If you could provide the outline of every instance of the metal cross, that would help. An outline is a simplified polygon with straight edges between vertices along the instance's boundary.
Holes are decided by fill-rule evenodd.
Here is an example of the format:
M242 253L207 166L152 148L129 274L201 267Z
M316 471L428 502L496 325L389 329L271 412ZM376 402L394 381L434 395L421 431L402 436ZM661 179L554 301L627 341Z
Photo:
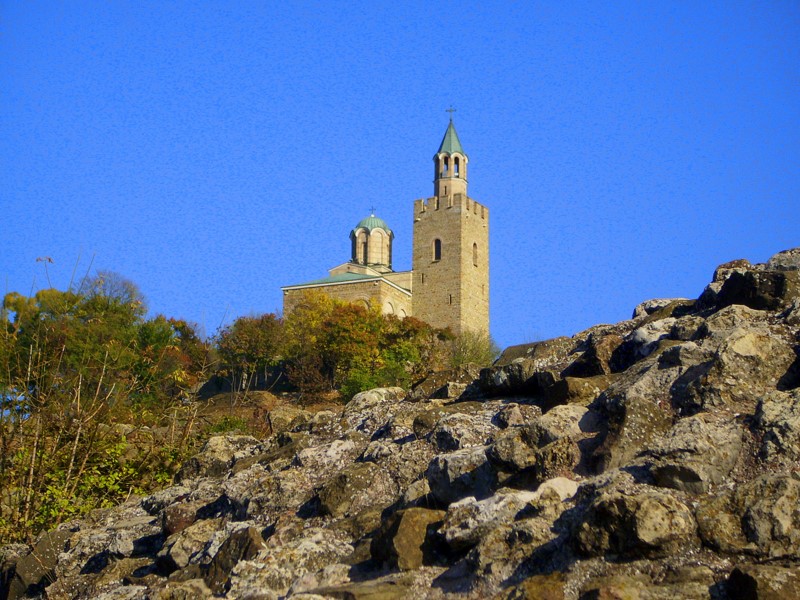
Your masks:
M451 107L444 112L446 112L450 113L450 121L454 120L453 119L453 113L457 110L453 108L451 104L450 106Z
M375 213L375 209L373 206L370 210L370 211L372 215L373 217Z

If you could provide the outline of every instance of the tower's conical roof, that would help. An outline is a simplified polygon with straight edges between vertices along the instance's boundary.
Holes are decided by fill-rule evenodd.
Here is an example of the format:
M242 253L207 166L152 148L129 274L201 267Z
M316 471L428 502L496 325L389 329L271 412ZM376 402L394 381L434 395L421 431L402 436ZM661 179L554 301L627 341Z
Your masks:
M467 156L463 149L453 123L452 119L451 119L437 153L445 153L450 154L457 152L465 156Z

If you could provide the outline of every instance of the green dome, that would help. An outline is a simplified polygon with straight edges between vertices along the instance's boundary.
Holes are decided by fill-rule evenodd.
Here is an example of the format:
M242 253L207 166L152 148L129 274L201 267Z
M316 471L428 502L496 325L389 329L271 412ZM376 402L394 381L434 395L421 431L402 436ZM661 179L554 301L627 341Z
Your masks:
M377 217L373 214L368 217L361 220L356 226L353 231L363 228L371 232L372 230L380 228L381 229L388 233L392 233L390 229L386 223L383 219Z

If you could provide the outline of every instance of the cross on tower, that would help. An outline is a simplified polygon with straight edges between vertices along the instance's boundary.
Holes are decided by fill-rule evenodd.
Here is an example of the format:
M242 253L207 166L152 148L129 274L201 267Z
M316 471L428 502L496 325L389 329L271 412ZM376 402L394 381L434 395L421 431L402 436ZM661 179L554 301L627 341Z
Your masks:
M375 216L375 208L373 207L371 207L370 210L371 215L374 216Z
M453 113L457 110L453 108L451 104L450 108L445 111L446 112L450 113L450 121L454 120L453 119Z

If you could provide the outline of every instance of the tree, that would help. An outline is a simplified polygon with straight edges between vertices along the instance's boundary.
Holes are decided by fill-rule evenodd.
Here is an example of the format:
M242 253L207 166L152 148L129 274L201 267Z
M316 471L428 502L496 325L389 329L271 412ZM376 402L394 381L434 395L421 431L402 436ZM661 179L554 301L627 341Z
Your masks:
M171 466L171 452L184 446L186 435L176 437L178 446L163 446L134 465L121 459L129 446L123 432L138 423L156 425L168 414L174 423L189 388L196 383L207 361L208 349L189 323L160 316L145 321L144 300L130 281L118 288L105 287L108 278L84 288L83 292L44 289L29 298L13 292L5 296L0 313L0 486L4 493L0 507L0 538L10 540L27 539L40 529L56 525L67 518L118 501L153 478L154 461Z
M281 356L283 341L283 324L280 318L271 312L257 316L239 317L230 325L222 329L217 335L216 344L220 358L220 371L231 378L232 387L236 390L249 389L259 378L266 380L269 369L277 364Z

